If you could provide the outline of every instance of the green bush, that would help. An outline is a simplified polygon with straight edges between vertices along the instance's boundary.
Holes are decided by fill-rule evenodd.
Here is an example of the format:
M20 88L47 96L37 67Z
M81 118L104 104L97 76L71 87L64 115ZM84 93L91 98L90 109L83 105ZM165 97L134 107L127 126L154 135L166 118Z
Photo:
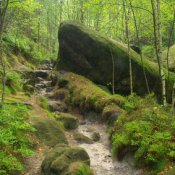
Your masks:
M142 53L146 56L153 60L157 60L155 59L156 55L154 46L150 45L147 45L142 48Z
M165 165L165 162L175 158L175 144L174 140L175 130L175 117L168 113L164 107L158 105L152 96L148 96L144 99L133 95L133 96L128 97L128 101L125 103L124 108L128 111L120 117L118 121L117 120L113 129L112 139L113 143L113 154L119 156L122 152L126 153L127 152L133 151L135 160L136 160L137 164L147 165L153 168L153 167L159 170Z
M26 122L26 120L29 116L28 115L28 110L26 106L22 105L16 105L18 106L10 105L5 105L3 109L0 110L0 161L0 175L10 175L13 170L18 171L22 171L23 167L22 163L20 162L22 161L21 157L27 155L31 155L34 153L31 149L32 144L28 137L27 137L29 132L34 131L34 128L30 126L31 125Z
M21 75L18 73L14 71L8 71L6 75L6 86L10 89L12 93L16 93L16 91L21 91L22 89L22 82Z

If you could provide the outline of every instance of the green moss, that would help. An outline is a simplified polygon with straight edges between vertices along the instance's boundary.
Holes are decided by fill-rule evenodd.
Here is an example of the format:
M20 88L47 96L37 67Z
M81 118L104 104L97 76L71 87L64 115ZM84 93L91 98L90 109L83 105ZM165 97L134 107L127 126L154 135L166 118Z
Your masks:
M77 117L72 115L68 113L58 113L54 116L56 120L62 122L64 126L65 129L76 129L78 126L78 118Z
M57 145L47 153L45 158L42 164L42 173L45 175L49 175L55 173L53 174L66 175L75 175L71 173L78 172L78 170L82 168L82 166L86 166L88 169L89 171L90 160L88 155L84 149L83 148L75 147L70 147L67 145L63 145ZM78 162L82 165L81 167L77 165L77 161ZM74 163L76 163L76 168L73 168ZM83 173L82 175L84 175Z
M174 175L175 173L175 167L174 167L169 171L164 175Z
M84 135L80 133L76 132L74 134L73 132L74 139L78 142L80 143L93 144L93 141L91 139Z
M124 114L124 111L116 105L114 103L106 106L105 107L103 110L102 115L102 120L108 122L108 124L113 124L118 118L123 112Z
M67 88L68 89L70 94L69 94L67 98L67 102L71 103L71 104L79 107L83 110L86 109L90 109L100 113L102 112L104 107L108 105L113 104L120 106L124 106L122 105L126 102L125 98L119 95L112 95L103 90L87 79L82 76L72 73L65 73L62 78L62 81L68 81L68 85L64 88Z
M48 110L48 99L47 98L43 96L39 96L37 100L39 105L43 108L43 109Z
M94 175L94 174L90 168L85 164L81 162L76 162L72 163L69 167L68 174L71 175Z
M34 117L31 119L34 127L36 128L37 132L36 132L39 138L46 144L50 146L55 146L55 145L60 143L61 145L62 143L66 144L68 143L65 135L63 126L60 123L53 119L49 118L45 118L41 119L41 118Z

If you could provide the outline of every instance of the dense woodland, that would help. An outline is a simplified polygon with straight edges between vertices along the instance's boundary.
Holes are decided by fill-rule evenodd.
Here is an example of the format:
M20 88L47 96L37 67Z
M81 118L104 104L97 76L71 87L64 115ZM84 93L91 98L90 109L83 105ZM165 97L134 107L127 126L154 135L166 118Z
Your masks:
M69 144L69 138L65 133L73 133L74 137L89 143L86 137L76 133L69 129L76 129L81 121L76 115L87 116L93 111L94 118L100 117L107 127L106 134L110 137L112 159L122 160L128 153L132 155L133 161L137 169L142 170L142 174L175 175L175 142L174 138L175 132L175 6L175 0L43 0L0 0L0 132L0 175L39 175L40 170L43 175L99 175L98 171L89 165L90 158L81 150L76 150L77 156L75 161L74 150ZM97 72L99 71L100 77L98 82L98 72L81 73L82 69L76 71L72 64L79 66L78 62L63 62L71 49L72 56L70 61L74 60L73 56L83 60L94 52L94 58L98 57L97 62L102 60L101 64L93 63ZM123 75L117 74L116 58L120 57L121 53L121 58L126 57L128 66L126 70L128 77L124 79L126 85L119 87L118 82ZM44 155L48 148L53 148L50 153L55 156L62 157L55 164L47 157L42 161ZM110 82L105 74L106 68L99 68L103 63L105 56L110 66ZM51 92L42 94L43 87L47 89L48 84L52 88ZM100 134L96 133L92 140L100 140ZM53 147L58 144L66 144L64 150L61 146ZM142 80L140 84L136 83L138 75ZM39 164L42 168L34 168L35 164ZM95 42L97 51L92 50ZM76 36L76 30L80 31L80 35ZM127 173L119 170L119 175ZM70 72L60 73L62 69ZM126 172L131 175L135 175L134 172ZM85 157L78 159L79 154ZM50 169L46 170L50 165L54 164ZM103 175L111 175L105 171ZM104 51L97 53L99 48ZM64 157L68 154L70 159ZM59 167L65 167L64 171ZM64 153L58 154L59 150ZM44 136L43 130L47 132ZM77 108L78 112L73 110ZM39 116L36 120L35 116Z

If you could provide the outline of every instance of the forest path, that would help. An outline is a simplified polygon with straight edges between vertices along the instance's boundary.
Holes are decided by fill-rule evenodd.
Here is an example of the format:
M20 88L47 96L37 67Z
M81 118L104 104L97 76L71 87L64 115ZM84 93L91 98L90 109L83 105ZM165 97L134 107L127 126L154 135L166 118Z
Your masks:
M32 141L34 142L35 148L35 154L32 156L27 157L25 160L25 165L26 169L25 172L27 172L23 175L40 175L41 171L41 165L44 158L45 153L49 150L49 146L48 146L41 141L35 134L33 134L30 136ZM48 115L46 111L38 104L38 100L36 95L32 95L29 101L32 107L31 116L43 121L44 120L48 118ZM33 120L29 119L29 121L33 126Z
M106 125L96 121L92 120L84 119L88 117L79 114L79 111L74 112L70 111L68 112L78 117L80 124L78 128L74 130L67 130L65 133L70 147L71 146L78 146L84 148L90 156L91 163L91 167L96 175L103 175L101 174L108 175L143 175L143 170L138 170L134 168L133 161L129 155L128 157L121 162L117 161L113 161L112 156L109 138L109 134ZM41 81L35 85L37 89L36 93L30 97L29 103L31 104L32 108L31 115L32 113L32 118L36 118L38 120L46 120L49 118L48 114L38 103L38 96L44 96L48 97L48 94L52 93L53 89L51 86L51 79L41 79ZM26 175L40 175L41 169L41 165L44 158L45 153L51 148L45 144L36 137L38 136L32 136L32 140L33 139L36 146L36 151L35 155L27 158L25 162L26 164ZM98 141L94 141L92 144L88 144L81 142L76 141L73 135L77 132L84 135L91 139L94 133L99 133L100 137ZM34 120L29 121L32 123ZM97 115L95 114L89 114L92 115ZM46 71L45 69L41 71Z

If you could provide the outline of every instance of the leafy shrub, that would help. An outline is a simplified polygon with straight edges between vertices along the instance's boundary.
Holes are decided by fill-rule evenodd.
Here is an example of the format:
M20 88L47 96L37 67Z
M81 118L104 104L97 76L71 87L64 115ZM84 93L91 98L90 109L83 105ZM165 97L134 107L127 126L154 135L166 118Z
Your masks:
M145 46L142 48L142 50L143 54L148 57L152 59L154 59L156 55L154 47L155 46L149 45Z
M128 97L128 101L125 103L124 108L128 111L120 117L118 121L117 120L113 129L112 139L113 143L113 154L120 156L122 152L127 153L125 152L133 151L136 162L145 165L150 165L158 169L163 168L160 166L164 166L165 162L171 159L175 159L175 144L174 140L175 130L175 117L166 111L162 106L158 105L152 96L148 96L144 99L133 95L133 96Z
M6 77L6 85L9 89L10 87L10 89L12 93L16 93L16 91L18 91L22 90L22 86L20 85L22 85L22 81L21 76L20 74L15 72L16 71L8 71Z
M31 125L26 122L26 120L29 116L28 115L28 110L26 106L22 105L12 106L14 105L5 105L3 109L1 109L0 114L0 161L0 175L6 175L10 174L11 171L15 170L22 171L23 167L22 163L21 162L21 156L29 155L33 154L32 150L30 149L32 145L27 136L29 132L34 131L34 128L30 126Z

